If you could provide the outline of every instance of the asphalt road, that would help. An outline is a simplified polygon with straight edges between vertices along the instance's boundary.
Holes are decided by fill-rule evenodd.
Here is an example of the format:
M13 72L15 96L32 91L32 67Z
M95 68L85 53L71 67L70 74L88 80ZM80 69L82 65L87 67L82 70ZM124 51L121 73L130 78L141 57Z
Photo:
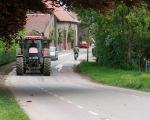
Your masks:
M8 76L6 81L6 85L11 89L17 100L21 106L26 112L29 116L31 120L150 120L150 93L141 92L119 88L112 87L98 84L92 82L86 77L78 74L73 71L73 65L79 64L80 60L86 59L86 50L80 50L79 60L74 61L72 52L67 52L59 55L59 60L52 62L52 76L43 76L38 73L29 73L23 76L16 76L15 69Z

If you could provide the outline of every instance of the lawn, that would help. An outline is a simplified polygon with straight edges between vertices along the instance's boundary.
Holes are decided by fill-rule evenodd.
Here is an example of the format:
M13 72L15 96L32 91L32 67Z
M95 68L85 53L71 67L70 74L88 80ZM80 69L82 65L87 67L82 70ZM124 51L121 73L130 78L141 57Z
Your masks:
M29 120L29 119L22 109L21 109L17 103L14 98L7 96L1 89L0 91L0 120Z
M109 68L100 66L93 62L94 63L81 62L80 67L80 71L85 74L87 75L96 81L103 84L109 84L107 85L122 87L134 89L145 91L150 91L150 73L136 71L116 69Z

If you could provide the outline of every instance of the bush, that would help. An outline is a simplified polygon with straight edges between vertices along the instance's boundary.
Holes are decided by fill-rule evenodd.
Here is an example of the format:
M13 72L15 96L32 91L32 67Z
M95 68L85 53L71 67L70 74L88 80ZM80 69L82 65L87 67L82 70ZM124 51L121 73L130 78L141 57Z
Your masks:
M97 21L98 25L97 30L95 33L97 54L98 58L100 55L100 64L109 67L115 68L132 69L137 69L141 67L142 66L140 62L144 57L147 58L149 57L150 51L149 47L150 43L149 38L150 40L150 32L149 27L150 29L149 21L150 23L150 19L149 17L150 13L145 6L138 8L134 7L136 8L131 9L124 5L120 5L113 11L107 15L105 16L100 16Z
M2 65L10 62L15 60L16 56L16 50L17 46L14 44L12 47L7 50L6 51L4 47L2 48L0 48L0 65Z
M0 65L6 64L10 62L15 60L16 56L16 46L15 48L11 48L8 50L0 50Z
M6 41L2 38L0 38L0 65L5 64L6 64L15 60L16 56L16 49L18 46L18 44L16 44L17 40L18 40L25 35L26 31L27 30L23 29L19 31L18 32L15 36L15 37L12 38L12 42L11 43L6 45L6 43L2 41Z

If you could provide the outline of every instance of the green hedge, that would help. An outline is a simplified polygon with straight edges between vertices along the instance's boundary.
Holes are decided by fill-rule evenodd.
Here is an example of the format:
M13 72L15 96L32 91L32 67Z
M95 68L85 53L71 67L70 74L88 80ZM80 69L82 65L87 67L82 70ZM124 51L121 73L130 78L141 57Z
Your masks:
M15 60L16 58L16 48L18 48L18 44L15 43L17 43L17 39L18 40L26 34L26 29L22 28L24 29L22 29L15 34L15 36L13 36L11 41L13 42L9 44L10 43L6 43L8 42L6 41L2 38L0 36L0 65L5 64L6 64ZM10 45L8 49L8 45L6 48L6 44L9 45Z
M7 51L2 49L0 51L0 65L8 63L15 60L16 56L16 46L15 48L11 48L8 50Z
M8 49L6 46L4 42L0 41L0 65L6 64L15 60L16 58L16 48L19 46L14 42Z

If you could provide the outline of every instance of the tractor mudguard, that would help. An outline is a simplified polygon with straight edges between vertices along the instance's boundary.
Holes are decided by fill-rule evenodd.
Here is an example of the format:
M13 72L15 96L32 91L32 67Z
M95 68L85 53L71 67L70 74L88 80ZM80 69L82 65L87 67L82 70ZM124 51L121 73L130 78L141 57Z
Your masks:
M16 56L18 56L22 55L22 51L21 48L17 48L16 51Z
M50 57L49 49L47 48L43 48L42 55L43 53L43 57Z

